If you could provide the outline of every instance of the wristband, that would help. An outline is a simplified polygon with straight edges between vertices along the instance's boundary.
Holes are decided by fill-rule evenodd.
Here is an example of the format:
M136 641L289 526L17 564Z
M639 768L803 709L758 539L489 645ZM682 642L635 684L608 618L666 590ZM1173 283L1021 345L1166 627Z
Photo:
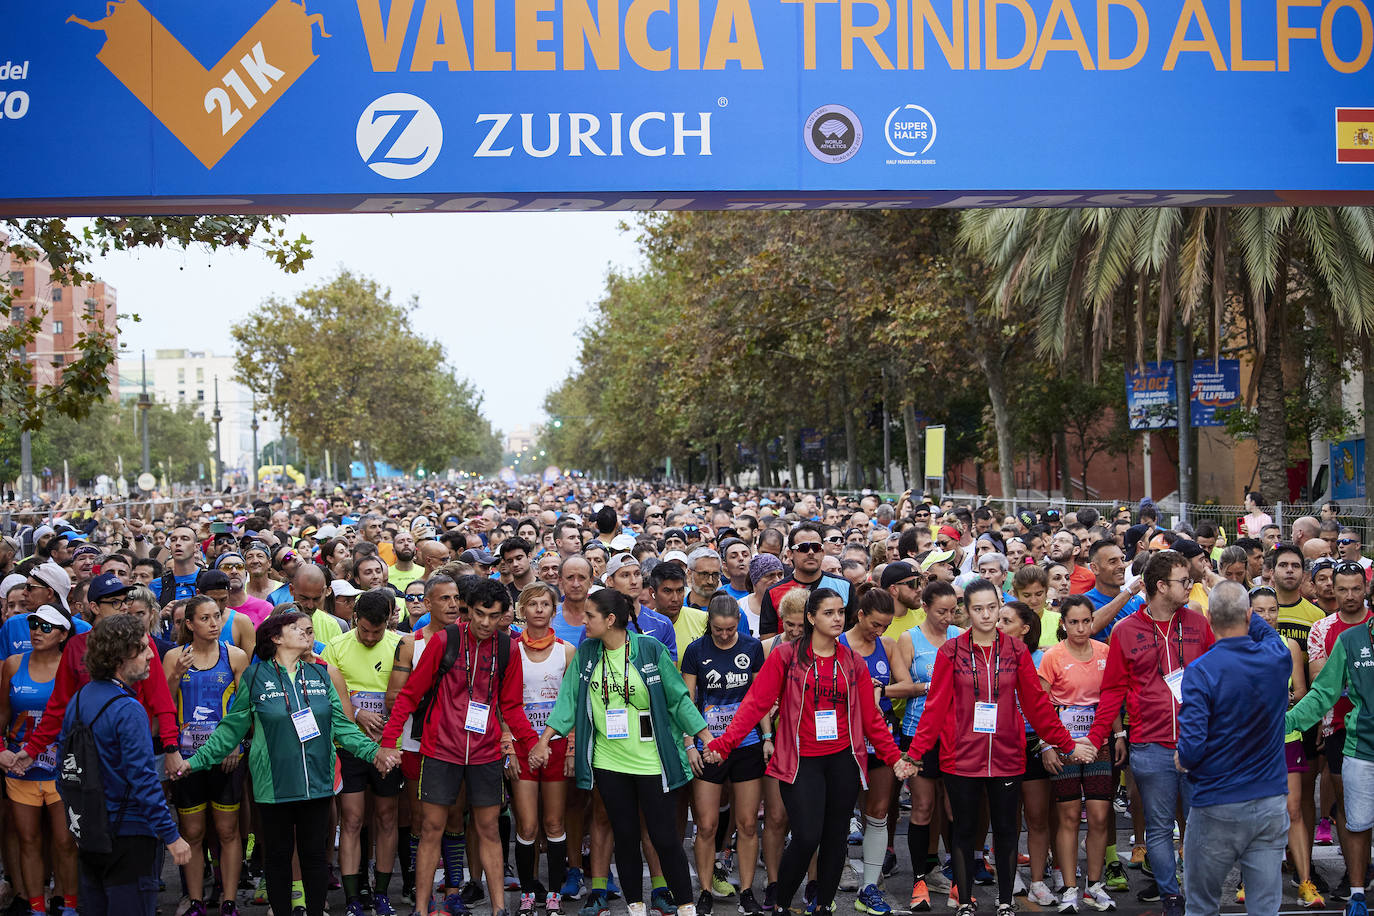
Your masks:
M760 735L763 741L772 741L774 736L773 733L768 733Z
M1127 738L1127 731L1123 730L1114 733L1113 737L1117 739Z

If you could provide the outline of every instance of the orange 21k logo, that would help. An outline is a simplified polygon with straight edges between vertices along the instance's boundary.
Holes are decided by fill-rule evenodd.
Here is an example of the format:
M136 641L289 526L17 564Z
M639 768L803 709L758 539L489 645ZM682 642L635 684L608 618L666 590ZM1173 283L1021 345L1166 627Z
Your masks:
M105 33L106 41L96 57L209 169L217 163L303 73L317 59L312 46L312 27L319 26L321 36L327 38L321 14L308 15L303 0L277 0L221 60L207 70L138 0L106 0L104 18L92 22L72 15L68 21Z

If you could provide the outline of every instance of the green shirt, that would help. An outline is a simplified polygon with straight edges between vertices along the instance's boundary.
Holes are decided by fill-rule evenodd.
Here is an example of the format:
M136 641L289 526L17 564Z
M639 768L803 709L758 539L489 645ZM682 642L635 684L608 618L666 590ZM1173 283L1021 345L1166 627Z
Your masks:
M658 775L662 771L651 730L647 739L641 738L640 716L649 717L649 695L642 679L635 666L627 663L625 645L617 649L605 651L599 664L594 671L588 693L595 732L593 763L595 767L635 775ZM607 733L607 710L627 709L629 737L611 740Z
M1060 612L1045 607L1041 616L1041 628L1039 644L1040 648L1045 649L1057 644L1061 641L1058 632L1062 616Z
M677 656L679 667L681 660L685 654L687 646L705 633L707 627L708 615L706 611L686 605L684 605L673 623L677 645Z
M341 634L330 641L323 654L324 660L339 670L345 681L354 708L370 711L385 717L385 696L394 661L396 647L402 634L388 629L375 646L367 647L360 642L355 629Z
M1352 704L1352 710L1346 715L1343 725L1345 729L1344 756L1374 762L1374 710L1369 703L1374 697L1374 645L1371 641L1369 626L1355 626L1340 634L1323 666L1305 696L1285 716L1285 731L1304 731L1320 721L1327 711L1331 709L1344 692Z
M314 638L327 646L344 631L336 618L326 610L321 608L311 613L312 626L314 630Z
M411 583L423 577L424 569L420 564L414 563L409 571L404 571L394 566L389 569L388 578L389 584L402 592Z

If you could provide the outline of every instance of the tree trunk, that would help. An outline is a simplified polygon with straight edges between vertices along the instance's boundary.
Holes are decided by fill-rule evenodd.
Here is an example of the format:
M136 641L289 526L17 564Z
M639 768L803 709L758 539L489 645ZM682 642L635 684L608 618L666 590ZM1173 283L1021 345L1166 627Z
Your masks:
M1013 463L1014 459L1012 424L1007 401L1002 351L986 344L988 336L980 326L976 319L974 298L965 297L964 307L969 328L976 343L976 357L987 382L990 400L993 411L998 451L999 474L1004 497L1009 498L1015 492Z
M758 486L763 487L769 485L770 481L770 468L767 447L767 441L760 439L755 442L755 448L758 473Z
M854 410L847 406L844 410L844 418L846 449L846 488L851 490L862 489L862 483L857 444L858 426L855 416Z
M924 485L920 436L914 404L904 404L902 408L902 420L904 428L907 460L907 488L914 490L924 490Z
M1067 500L1072 498L1072 488L1071 471L1066 429L1060 428L1054 432L1055 451L1057 459L1062 497Z
M1258 368L1259 378L1256 397L1257 421L1258 473L1261 491L1269 501L1288 500L1287 476L1288 448L1286 429L1285 390L1282 363L1282 344L1283 308L1280 297L1266 291L1267 346Z
M791 485L795 486L798 479L797 431L789 422L785 427L785 440L784 447L787 463L786 479Z

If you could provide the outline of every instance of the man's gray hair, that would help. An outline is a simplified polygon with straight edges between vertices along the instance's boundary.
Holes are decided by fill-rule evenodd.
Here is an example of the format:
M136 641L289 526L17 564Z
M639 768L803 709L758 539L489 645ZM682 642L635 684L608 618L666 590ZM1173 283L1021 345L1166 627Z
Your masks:
M720 554L711 548L702 546L693 550L689 556L687 565L689 570L694 571L698 562L704 559L713 559L720 560Z
M1248 593L1242 585L1233 581L1228 580L1220 583L1211 590L1209 598L1209 618L1214 630L1230 632L1246 626L1246 613L1249 607Z

